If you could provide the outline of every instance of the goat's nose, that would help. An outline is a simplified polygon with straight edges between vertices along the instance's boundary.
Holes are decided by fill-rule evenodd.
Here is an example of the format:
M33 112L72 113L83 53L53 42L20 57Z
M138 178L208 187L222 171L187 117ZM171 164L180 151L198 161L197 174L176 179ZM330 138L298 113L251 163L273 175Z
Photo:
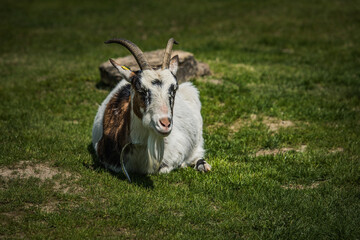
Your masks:
M171 119L166 117L167 118L161 118L159 121L162 126L166 128L169 128L171 124Z

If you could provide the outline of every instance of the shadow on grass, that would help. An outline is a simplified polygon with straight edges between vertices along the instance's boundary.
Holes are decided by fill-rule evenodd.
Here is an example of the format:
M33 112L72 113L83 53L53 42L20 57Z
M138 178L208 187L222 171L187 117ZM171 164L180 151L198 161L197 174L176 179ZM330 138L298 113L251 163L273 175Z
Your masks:
M103 169L105 170L122 181L128 181L126 177L122 172L120 173L116 173L106 168L102 165L98 159L95 151L92 145L92 143L90 143L87 148L92 157L92 164L90 165L84 164L85 167L90 168L94 170ZM143 187L147 189L153 189L154 187L153 182L148 175L143 175L131 173L131 175L129 172L132 183L130 184L134 184Z

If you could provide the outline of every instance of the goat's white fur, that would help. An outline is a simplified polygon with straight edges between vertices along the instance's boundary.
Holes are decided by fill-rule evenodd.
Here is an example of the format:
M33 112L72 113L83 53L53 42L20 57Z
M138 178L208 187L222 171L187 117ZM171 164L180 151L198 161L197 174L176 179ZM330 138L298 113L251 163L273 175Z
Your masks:
M124 165L129 172L136 172L145 174L158 172L162 173L166 173L178 167L184 167L195 164L197 160L202 159L204 156L202 129L201 105L198 91L191 83L187 82L179 85L175 98L175 102L173 112L173 124L171 133L165 137L161 136L150 129L144 127L143 121L152 121L145 116L140 120L131 109L130 132L131 142L137 144L131 156L127 156L127 160ZM129 84L124 78L110 93L102 103L96 115L92 131L92 142L97 154L97 146L103 135L103 125L104 113L107 105L117 92ZM104 163L104 166L118 173L121 169L120 165L114 166ZM165 76L161 77L166 78L171 76L170 70L163 70L158 73ZM155 71L149 71L147 70L143 72L145 79L153 77L147 75L155 74Z

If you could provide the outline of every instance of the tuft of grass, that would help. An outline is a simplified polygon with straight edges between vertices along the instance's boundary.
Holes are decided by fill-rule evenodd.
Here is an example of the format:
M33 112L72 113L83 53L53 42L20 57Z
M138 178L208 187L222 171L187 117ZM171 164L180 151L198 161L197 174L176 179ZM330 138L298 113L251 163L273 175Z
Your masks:
M134 1L89 1L85 3L65 1L10 1L4 0L1 7L0 72L0 236L5 238L89 238L154 239L358 239L360 235L360 166L359 162L360 106L360 28L359 1L302 1L292 2L280 0L260 1ZM192 79L200 91L202 105L206 158L214 170L208 174L202 174L189 168L176 170L166 175L132 176L133 184L128 184L123 174L112 174L98 165L91 146L91 127L98 107L110 90L99 87L98 65L110 58L129 54L124 48L104 46L103 41L114 37L124 37L136 43L145 51L163 48L171 36L181 43L177 48L193 52L196 58L209 64L214 75L203 79ZM54 174L39 177L41 167Z

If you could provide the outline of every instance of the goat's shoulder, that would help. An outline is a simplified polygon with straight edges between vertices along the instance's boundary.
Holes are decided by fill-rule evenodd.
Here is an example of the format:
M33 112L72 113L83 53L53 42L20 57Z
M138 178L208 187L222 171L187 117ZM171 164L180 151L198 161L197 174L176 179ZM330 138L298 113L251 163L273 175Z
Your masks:
M130 134L130 118L131 114L130 97L131 99L130 90L131 86L128 84L122 86L118 86L109 94L109 98L106 103L103 115L103 133L102 137L97 145L97 152L100 159L104 162L111 165L116 165L120 156L120 152L123 146L128 142Z
M94 147L97 149L96 145L99 142L103 135L104 125L104 120L105 110L107 110L107 116L109 116L109 107L110 105L114 105L114 99L119 99L119 95L126 96L128 91L128 87L125 86L131 85L125 80L122 80L116 85L104 100L100 106L99 107L96 115L94 121L92 133ZM113 103L109 105L110 101L111 102ZM107 121L109 120L108 118Z
M112 94L109 100L106 105L104 113L104 118L103 122L104 134L106 133L108 134L113 131L119 130L119 128L125 127L126 123L129 123L130 113L130 97L131 99L130 91L131 85L127 84L120 87Z
M190 82L186 82L179 85L179 89L178 90L177 95L180 95L181 98L187 102L192 106L197 107L200 109L201 107L201 103L199 97L199 92L195 86L191 83Z

